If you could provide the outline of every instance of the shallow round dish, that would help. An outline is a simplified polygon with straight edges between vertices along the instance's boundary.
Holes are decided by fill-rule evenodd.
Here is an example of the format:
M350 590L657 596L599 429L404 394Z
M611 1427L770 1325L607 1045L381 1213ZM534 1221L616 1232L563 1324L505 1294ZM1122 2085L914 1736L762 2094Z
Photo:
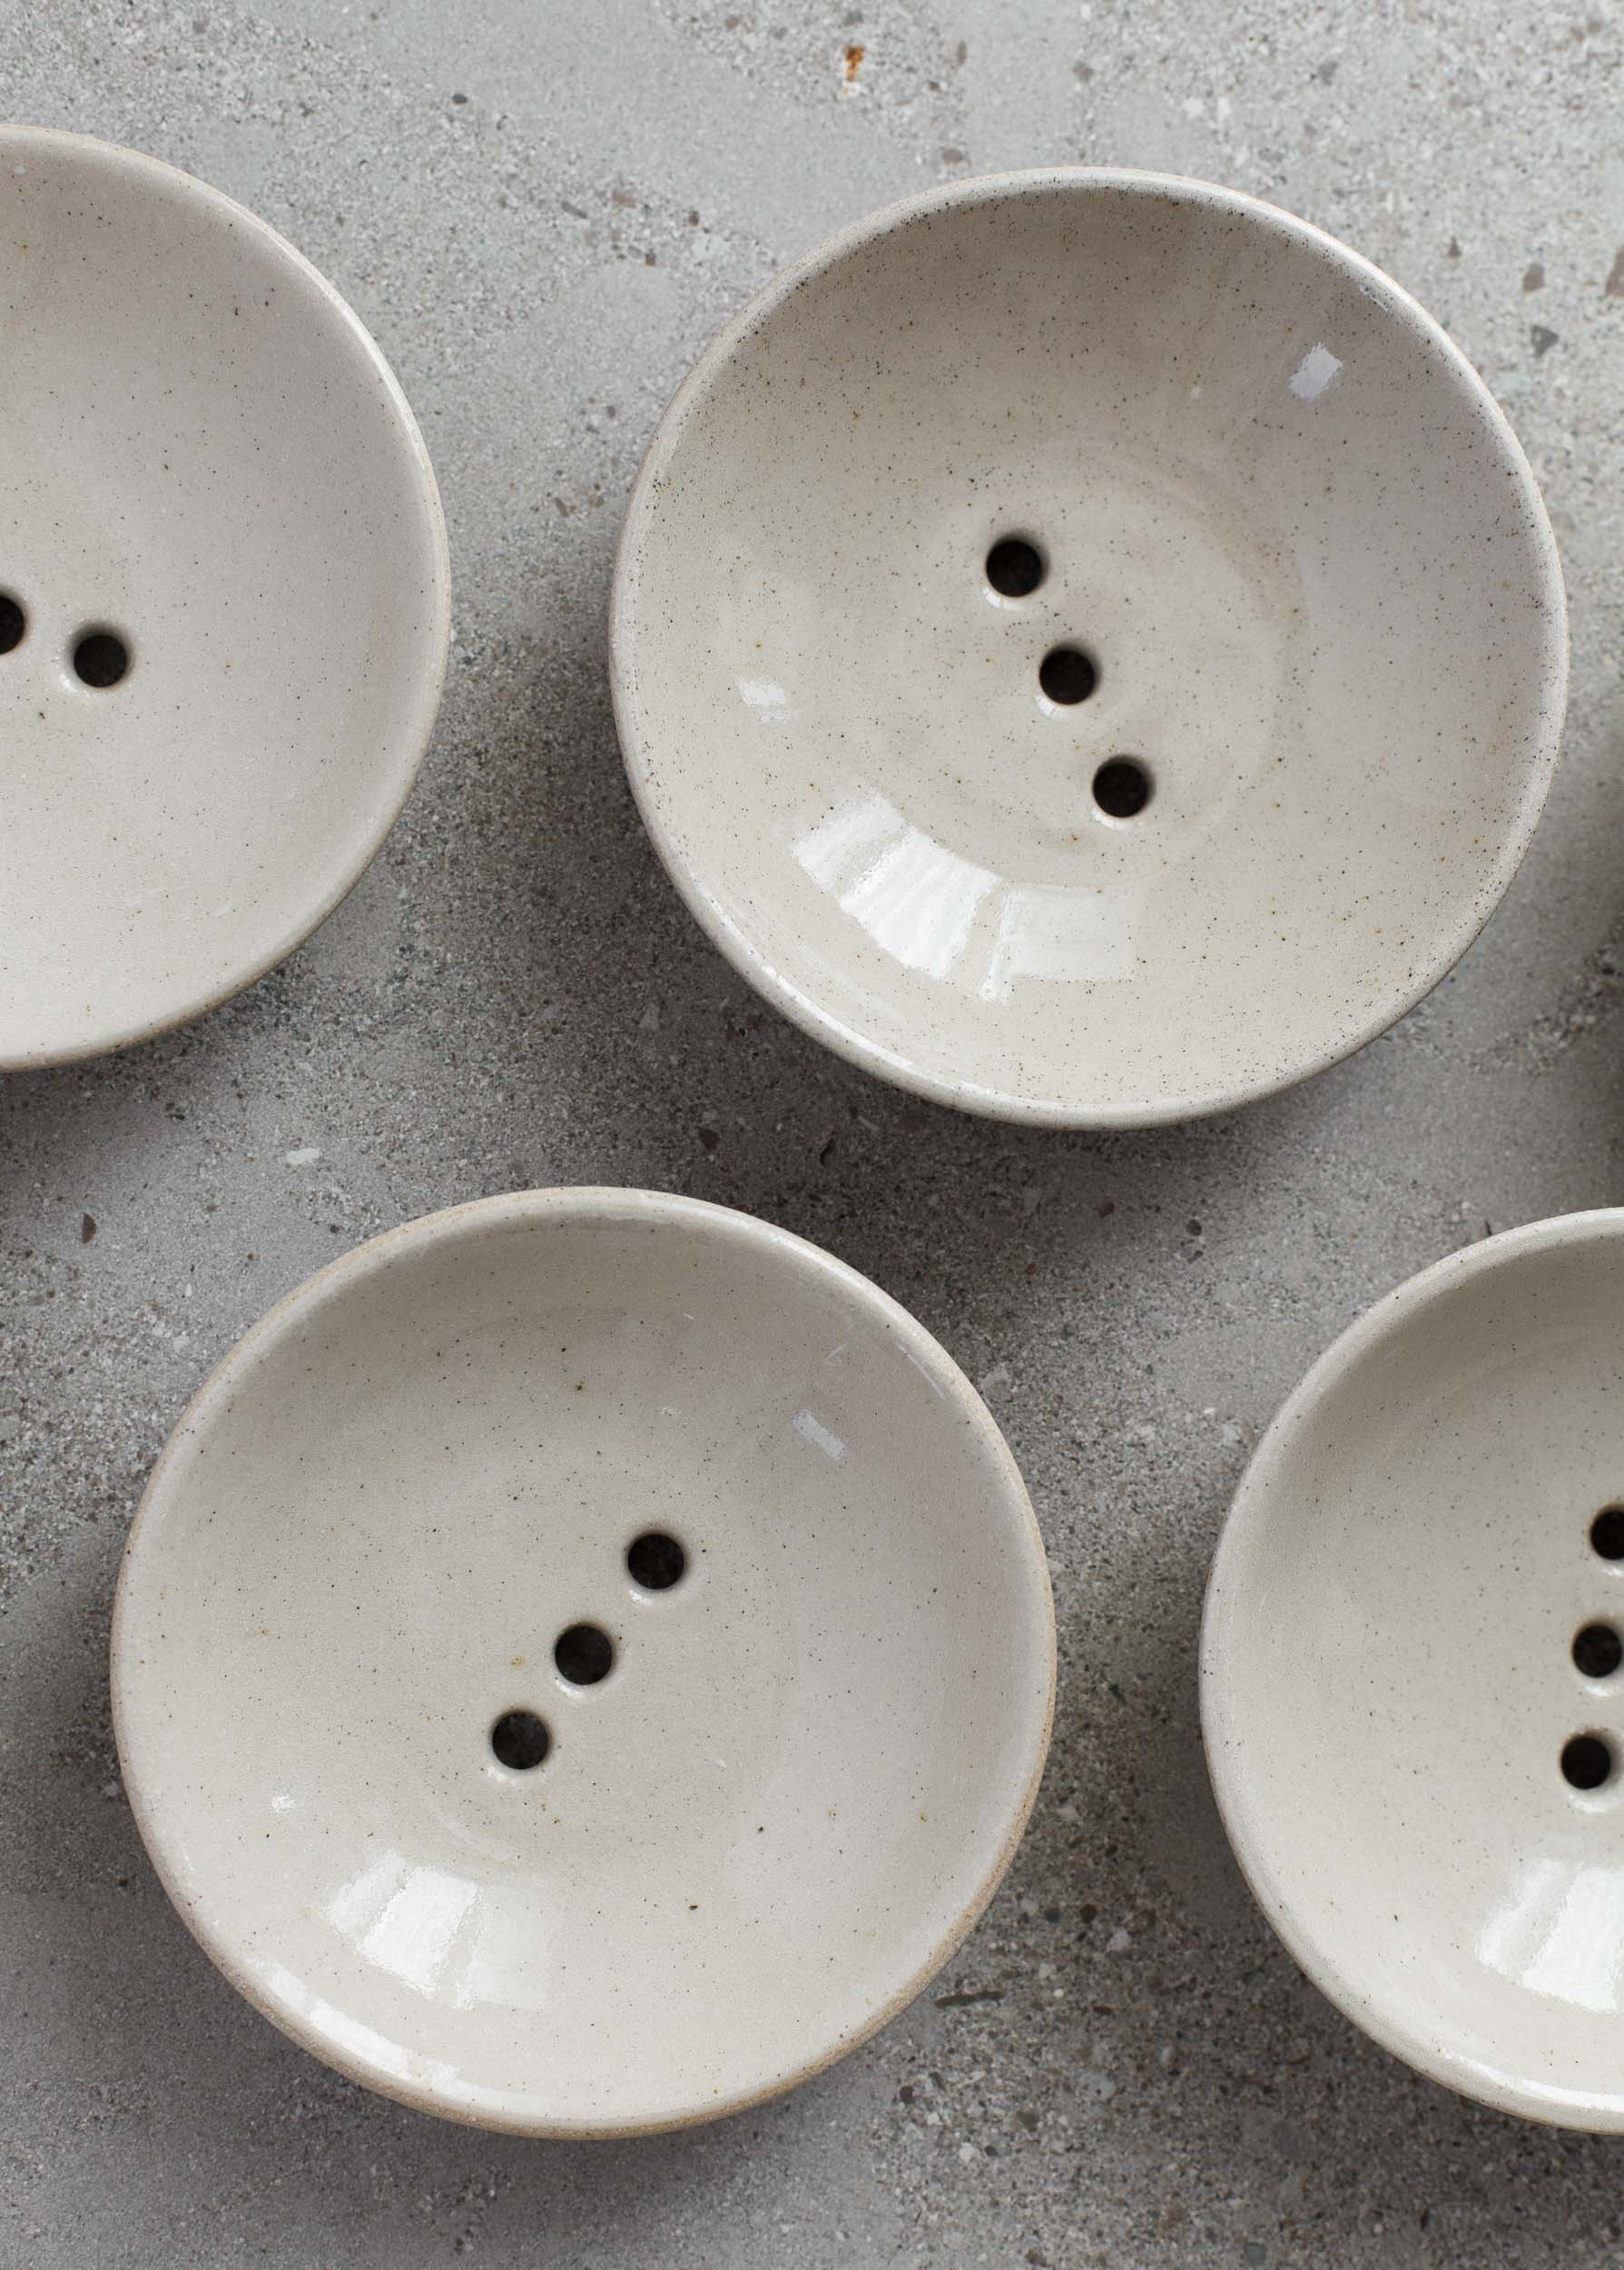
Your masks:
M1271 1426L1243 1481L1212 1569L1202 1647L1203 1717L1210 1769L1234 1848L1265 1912L1308 1974L1357 2024L1422 2071L1496 2107L1579 2127L1624 2131L1624 1210L1548 1221L1489 1239L1438 1264L1381 1301L1322 1357Z
M885 2023L949 1957L990 1898L1029 1815L1047 1745L1055 1669L1046 1559L1020 1477L988 1412L937 1343L875 1287L814 1247L740 1214L674 1197L574 1189L487 1200L411 1224L324 1270L250 1332L201 1391L154 1472L132 1533L119 1585L112 1653L115 1722L125 1780L146 1844L179 1910L227 1978L295 2039L359 2080L426 2110L534 2135L610 2135L683 2125L738 2108L817 2072Z
M1420 306L1361 258L1303 222L1230 191L1146 173L1060 171L974 180L903 203L837 237L767 289L708 350L675 397L652 444L625 522L611 614L614 701L629 775L655 844L694 913L733 963L781 1010L858 1064L941 1101L1018 1120L1104 1127L1176 1120L1255 1099L1328 1065L1387 1027L1445 973L1504 892L1535 823L1556 755L1566 684L1565 607L1553 538L1524 457L1481 380Z
M234 993L293 950L359 878L397 814L428 742L448 638L447 542L433 474L410 411L375 346L333 289L280 236L225 197L154 159L68 133L6 125L0 135L0 1070L75 1060L165 1031Z

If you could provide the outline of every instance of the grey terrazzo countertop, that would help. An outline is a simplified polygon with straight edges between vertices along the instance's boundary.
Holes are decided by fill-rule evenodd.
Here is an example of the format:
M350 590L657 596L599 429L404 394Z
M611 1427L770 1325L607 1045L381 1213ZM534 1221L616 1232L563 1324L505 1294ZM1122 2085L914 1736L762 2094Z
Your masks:
M1601 2266L1624 2250L1624 2147L1483 2113L1407 2073L1323 2002L1271 1939L1229 1860L1200 1760L1193 1671L1202 1586L1217 1525L1252 1443L1314 1354L1380 1291L1486 1229L1624 1199L1624 706L1618 676L1624 577L1624 21L1611 6L1175 5L1173 0L864 0L821 10L798 0L377 0L33 7L0 6L0 114L127 141L203 176L281 228L350 298L400 376L436 460L451 530L457 630L441 725L417 792L367 880L309 946L231 1006L123 1058L6 1082L0 1110L0 2265L6 2270L408 2269L457 2258L516 2270L863 2270L864 2265ZM1563 768L1518 883L1458 972L1393 1033L1304 1089L1239 1115L1143 1137L1026 1134L922 1105L845 1068L757 1002L683 912L637 825L616 753L605 676L605 607L619 511L658 410L709 333L780 264L877 203L965 172L1075 159L1171 168L1262 193L1348 239L1444 321L1510 411L1543 485L1570 579L1575 666ZM667 2139L587 2147L484 2137L369 2097L283 2041L217 1977L171 1910L141 1850L116 1773L104 1676L109 1605L123 1531L159 1446L208 1367L273 1300L355 1240L451 1201L556 1179L669 1187L746 1208L824 1243L909 1305L981 1385L1027 1475L1051 1552L1062 1660L1055 1746L1033 1826L988 1918L925 1998L850 2061L768 2109Z

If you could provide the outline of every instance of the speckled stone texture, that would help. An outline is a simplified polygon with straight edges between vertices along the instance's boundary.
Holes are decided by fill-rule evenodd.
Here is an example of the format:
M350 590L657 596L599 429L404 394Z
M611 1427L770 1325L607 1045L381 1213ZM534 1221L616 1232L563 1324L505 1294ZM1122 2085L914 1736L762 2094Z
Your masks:
M1302 1980L1251 1907L1215 1820L1196 1732L1193 1657L1215 1529L1251 1443L1314 1353L1379 1291L1484 1229L1624 1198L1624 708L1616 675L1624 580L1624 168L1619 15L1525 5L1046 5L488 0L23 7L0 15L0 110L129 141L194 171L265 214L332 277L374 330L422 420L451 520L458 631L441 726L418 790L367 881L309 946L232 1007L121 1060L8 1082L0 1146L4 1623L0 1646L0 2262L6 2269L405 2270L461 2257L504 2270L860 2270L865 2265L1599 2267L1624 2246L1624 2147L1534 2129L1462 2104L1370 2047ZM783 261L881 201L963 171L1078 158L1204 173L1282 202L1369 253L1446 322L1510 410L1545 488L1570 577L1576 663L1564 766L1518 883L1457 973L1393 1033L1304 1090L1229 1119L1137 1138L1021 1133L918 1104L841 1065L762 1007L681 909L637 826L615 748L603 666L610 551L629 479L662 403L712 329ZM1051 1549L1062 1651L1056 1747L1031 1831L988 1920L927 1998L854 2059L767 2111L665 2141L567 2147L484 2138L368 2097L283 2042L215 1975L169 1909L142 1853L115 1775L103 1663L117 1551L148 1465L204 1369L267 1305L348 1242L454 1199L558 1179L664 1185L744 1206L831 1246L910 1306L982 1385L1026 1471Z

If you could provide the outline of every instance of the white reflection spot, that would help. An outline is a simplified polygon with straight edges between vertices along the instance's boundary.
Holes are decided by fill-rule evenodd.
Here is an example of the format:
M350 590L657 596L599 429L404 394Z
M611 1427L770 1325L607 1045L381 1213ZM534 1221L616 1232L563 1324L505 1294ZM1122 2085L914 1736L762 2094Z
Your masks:
M338 1888L326 1905L327 1918L346 1939L358 1939L376 1919L404 1880L408 1868L404 1856L390 1850L374 1860L359 1876Z
M327 1918L368 1959L424 1994L432 1993L464 1920L477 1898L478 1887L469 1880L428 1866L409 1864L399 1853L389 1852L372 1862L359 1877L339 1890L327 1902Z
M793 848L796 860L817 884L836 895L839 903L874 941L905 966L940 979L947 977L967 943L978 907L996 884L994 875L950 851L909 823L884 796L871 791L842 807L806 834Z
M1521 1883L1481 1930L1476 1949L1482 1962L1531 1991L1603 2014L1615 2014L1620 2008L1620 1979L1624 1970L1624 1870L1600 1863L1573 1864L1545 1858L1529 1866Z
M1316 343L1304 357L1296 370L1288 381L1289 390L1304 403L1314 401L1322 395L1343 367L1342 362L1322 343Z
M1022 980L1102 982L1133 976L1139 891L1120 885L1107 891L1078 885L1004 883L996 874L947 848L906 820L882 794L865 789L807 832L794 845L794 856L808 877L863 929L871 939L905 967L942 981L950 977L987 1002L1007 1001Z
M791 1422L792 1430L804 1441L822 1451L835 1463L843 1462L848 1455L848 1447L844 1440L824 1425L808 1409L802 1409Z
M363 1952L373 1961L426 1995L433 1990L464 1919L478 1894L475 1883L429 1867L418 1867L390 1901L362 1942Z
M1011 885L1005 897L980 997L989 1002L1009 999L1018 979L1030 977L1107 982L1131 977L1135 964L1134 924L1137 898L1126 893L1110 893L1068 886Z
M794 714L788 706L786 691L777 683L769 680L741 677L736 683L742 700L768 724L782 724L789 721Z

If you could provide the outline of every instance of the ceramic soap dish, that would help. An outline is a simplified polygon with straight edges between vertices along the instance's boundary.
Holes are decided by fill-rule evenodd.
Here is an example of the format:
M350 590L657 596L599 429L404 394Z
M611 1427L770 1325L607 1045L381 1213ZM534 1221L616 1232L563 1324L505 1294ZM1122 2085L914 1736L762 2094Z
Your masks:
M1235 1852L1265 1912L1311 1978L1363 2028L1424 2073L1500 2108L1577 2127L1624 2131L1624 1210L1548 1221L1491 1239L1441 1262L1380 1302L1322 1357L1270 1428L1242 1483L1212 1571L1202 1650L1203 1719L1212 1776Z
M294 2038L358 2079L426 2110L534 2135L609 2135L677 2126L735 2109L816 2072L885 2023L947 1959L992 1894L1022 1831L1046 1752L1054 1683L1054 1628L1044 1553L1019 1476L989 1414L939 1345L876 1288L811 1245L738 1214L674 1197L575 1189L487 1200L408 1225L324 1270L255 1327L202 1389L155 1471L131 1535L116 1601L112 1683L122 1766L141 1831L178 1910L229 1979Z
M152 158L54 131L0 127L0 706L5 817L0 831L0 1070L72 1061L164 1031L231 995L283 957L323 919L367 866L406 795L434 722L448 641L448 554L435 481L413 417L377 349L330 286L274 232L223 196Z
M838 236L771 285L711 346L673 400L628 508L611 620L615 712L631 782L660 856L712 939L775 1006L855 1062L939 1100L1018 1120L1102 1127L1180 1119L1261 1097L1331 1063L1390 1025L1450 968L1503 893L1536 821L1557 750L1566 678L1565 608L1553 539L1524 456L1481 381L1423 310L1362 258L1308 225L1238 193L1153 174L1068 170L974 180L916 198Z

